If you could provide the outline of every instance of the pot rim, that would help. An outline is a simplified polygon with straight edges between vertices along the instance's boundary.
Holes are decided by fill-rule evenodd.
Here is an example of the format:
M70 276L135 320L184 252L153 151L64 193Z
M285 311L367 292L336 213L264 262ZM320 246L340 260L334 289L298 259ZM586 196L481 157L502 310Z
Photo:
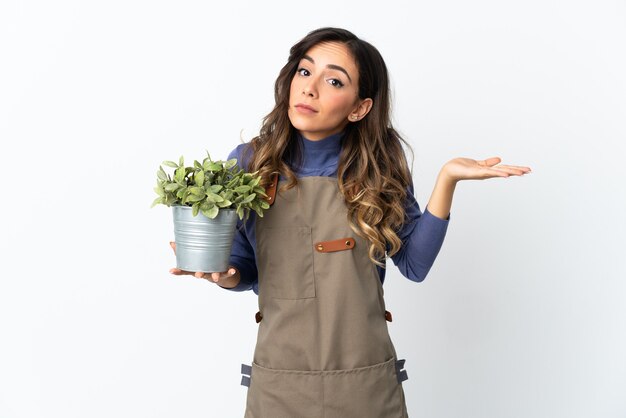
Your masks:
M177 204L173 204L169 207L176 208L181 208L189 210L191 210L194 208L191 206ZM236 209L234 208L218 208L219 211L236 211Z

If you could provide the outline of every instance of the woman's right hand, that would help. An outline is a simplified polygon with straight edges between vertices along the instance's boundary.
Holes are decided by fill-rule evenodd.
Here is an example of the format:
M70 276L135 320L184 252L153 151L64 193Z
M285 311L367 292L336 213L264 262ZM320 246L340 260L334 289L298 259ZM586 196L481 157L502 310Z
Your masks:
M209 280L225 288L233 288L239 283L240 279L238 270L231 266L227 272L216 272L210 273L185 271L177 268L170 269L170 273L174 275L191 275L197 278ZM176 243L171 241L170 246L176 254Z

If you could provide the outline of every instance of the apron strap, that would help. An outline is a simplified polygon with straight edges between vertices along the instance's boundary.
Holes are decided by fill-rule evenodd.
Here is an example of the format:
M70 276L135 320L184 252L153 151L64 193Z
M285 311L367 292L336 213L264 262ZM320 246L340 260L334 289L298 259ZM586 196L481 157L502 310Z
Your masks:
M252 371L252 369L250 365L242 364L241 367L241 372L243 376L242 375L241 385L248 387L250 386L251 377Z
M392 316L391 312L387 311L385 311L385 318L388 322L392 322Z
M274 173L271 177L270 183L267 187L266 189L266 193L267 197L265 199L267 203L271 206L274 202L278 184L279 180L278 174Z
M323 253L339 251L348 250L352 250L355 245L355 239L350 237L329 241L317 242L314 246L317 251Z
M402 383L404 381L408 379L407 370L403 370L406 359L401 359L401 360L397 360L395 365L396 367L396 371L398 383Z

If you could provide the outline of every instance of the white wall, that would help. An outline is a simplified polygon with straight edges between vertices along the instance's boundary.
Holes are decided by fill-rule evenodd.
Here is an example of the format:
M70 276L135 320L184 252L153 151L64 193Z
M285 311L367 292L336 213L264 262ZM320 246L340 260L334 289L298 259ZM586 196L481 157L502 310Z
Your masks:
M626 4L622 1L488 1L406 2L320 1L308 3L118 1L92 2L4 1L0 7L0 145L2 184L0 311L0 417L242 417L247 389L239 384L241 362L250 363L256 337L255 294L229 293L205 281L168 274L175 261L168 243L173 237L170 208L150 208L158 165L165 159L202 159L207 148L214 158L224 158L241 138L250 139L273 104L273 81L287 57L288 48L310 30L326 25L346 27L378 47L388 63L395 92L395 122L417 150L414 171L419 203L425 207L440 166L456 156L483 159L497 154L506 163L532 166L533 174L523 177L462 182L457 187L447 239L429 277L419 285L404 279L392 265L385 283L387 307L395 316L389 330L410 377L404 384L410 416L435 418L626 417L625 245L623 143L626 136Z

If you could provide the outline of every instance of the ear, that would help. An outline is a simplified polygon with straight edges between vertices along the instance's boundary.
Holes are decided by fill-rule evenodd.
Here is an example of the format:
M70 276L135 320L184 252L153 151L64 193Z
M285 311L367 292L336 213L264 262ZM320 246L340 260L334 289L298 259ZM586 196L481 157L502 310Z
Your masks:
M354 110L348 115L348 120L351 122L356 122L364 118L368 114L372 107L373 103L372 98L365 98L367 99L360 100L358 104Z

